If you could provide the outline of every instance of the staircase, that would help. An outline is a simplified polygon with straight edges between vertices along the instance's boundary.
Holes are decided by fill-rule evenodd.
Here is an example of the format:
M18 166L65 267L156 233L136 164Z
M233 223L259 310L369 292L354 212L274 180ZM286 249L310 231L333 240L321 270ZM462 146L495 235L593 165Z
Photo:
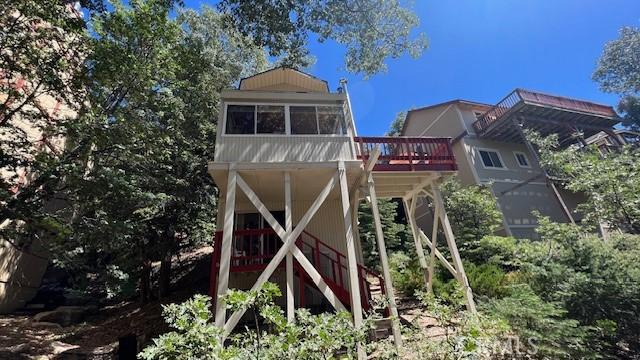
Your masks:
M297 240L296 244L317 270L327 284L339 299L348 309L351 305L351 300L349 288L347 260L346 256L308 232L304 231ZM263 271L282 245L282 242L271 228L266 229L234 230L230 271L232 273ZM383 298L385 294L384 282L382 276L358 263L358 274L361 297L361 305L365 311L371 310L374 298ZM215 233L214 248L212 258L210 288L210 295L214 298L216 293L217 277L221 254L222 231ZM310 286L315 287L298 262L294 261L294 269L300 282L299 289L299 307L304 307L305 287ZM279 266L284 269L284 261Z

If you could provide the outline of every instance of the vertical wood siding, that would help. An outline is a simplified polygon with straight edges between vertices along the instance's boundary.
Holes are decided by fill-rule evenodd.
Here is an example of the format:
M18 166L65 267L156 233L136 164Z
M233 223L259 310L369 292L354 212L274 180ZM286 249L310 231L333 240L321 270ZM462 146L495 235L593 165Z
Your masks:
M225 135L219 137L216 145L215 156L215 162L312 162L342 160L355 160L355 155L352 150L350 136L241 136Z

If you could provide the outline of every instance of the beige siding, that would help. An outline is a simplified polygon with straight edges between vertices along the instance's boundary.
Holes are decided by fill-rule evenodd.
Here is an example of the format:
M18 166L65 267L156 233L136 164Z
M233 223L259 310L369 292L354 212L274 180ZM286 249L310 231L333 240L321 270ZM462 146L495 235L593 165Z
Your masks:
M471 147L472 163L476 170L481 182L486 182L494 180L507 181L524 181L541 174L541 170L538 164L534 162L534 158L529 152L524 144L498 142L489 140L474 138L466 138L465 143ZM498 152L505 168L500 169L484 168L478 149L494 150ZM525 153L532 168L519 167L515 157L515 152L520 152ZM541 177L539 181L545 181Z
M446 104L441 106L410 112L404 135L409 136L451 137L454 138L464 131L463 125L454 104Z
M241 80L240 90L256 90L273 89L274 86L278 86L282 90L294 91L327 92L327 83L304 73L290 69L277 68L263 73Z
M258 136L244 135L240 136L228 135L223 135L218 138L215 154L215 162L293 162L297 161L310 162L338 160L354 160L355 156L352 150L352 144L350 136Z

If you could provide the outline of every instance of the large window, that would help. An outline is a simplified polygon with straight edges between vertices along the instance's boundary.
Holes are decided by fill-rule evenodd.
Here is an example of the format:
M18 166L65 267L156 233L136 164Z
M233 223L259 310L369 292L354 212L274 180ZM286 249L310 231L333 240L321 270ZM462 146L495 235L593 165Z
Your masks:
M318 122L320 134L338 134L342 135L346 134L346 131L344 123L344 118L342 109L337 107L332 107L324 106L322 107L317 107Z
M228 105L227 109L225 134L282 134L305 135L347 135L343 106L283 105Z
M229 105L227 109L226 134L254 134L255 130L255 106L235 105Z
M284 106L275 106L259 105L257 108L257 134L285 134L285 110Z
M489 168L504 168L503 164L499 155L496 151L490 150L479 150L479 153L481 157L484 167Z
M317 118L316 111L316 107L312 106L291 106L290 109L291 133L294 134L318 134Z

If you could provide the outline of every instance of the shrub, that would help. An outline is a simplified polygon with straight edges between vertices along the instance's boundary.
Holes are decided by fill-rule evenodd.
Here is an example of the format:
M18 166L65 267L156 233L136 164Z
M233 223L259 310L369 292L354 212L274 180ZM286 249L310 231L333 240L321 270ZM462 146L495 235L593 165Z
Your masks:
M391 275L394 287L398 291L407 296L411 296L418 290L424 288L424 274L419 264L417 257L411 257L402 252L396 252L391 254L389 259Z
M562 304L553 302L545 302L526 285L518 285L511 288L511 295L500 299L493 299L481 305L483 310L499 318L506 320L514 331L518 334L521 344L527 348L527 352L538 358L550 357L555 358L568 357L572 358L585 353L587 348L585 343L590 329L580 326L577 320L566 319L566 310L562 309Z
M202 295L196 295L191 299L181 304L172 304L163 307L163 317L174 330L153 340L153 344L147 347L139 354L139 358L146 360L167 359L289 359L335 359L338 353L343 353L351 358L355 358L356 344L364 341L368 325L358 329L354 327L349 313L343 312L312 315L305 309L297 310L295 323L288 322L280 307L274 305L273 298L280 295L280 291L276 284L266 283L261 289L249 291L231 291L224 299L230 310L247 309L253 310L256 329L245 328L244 332L230 337L228 346L223 347L220 341L221 331L211 323L210 299ZM263 320L272 331L268 332L259 327Z

